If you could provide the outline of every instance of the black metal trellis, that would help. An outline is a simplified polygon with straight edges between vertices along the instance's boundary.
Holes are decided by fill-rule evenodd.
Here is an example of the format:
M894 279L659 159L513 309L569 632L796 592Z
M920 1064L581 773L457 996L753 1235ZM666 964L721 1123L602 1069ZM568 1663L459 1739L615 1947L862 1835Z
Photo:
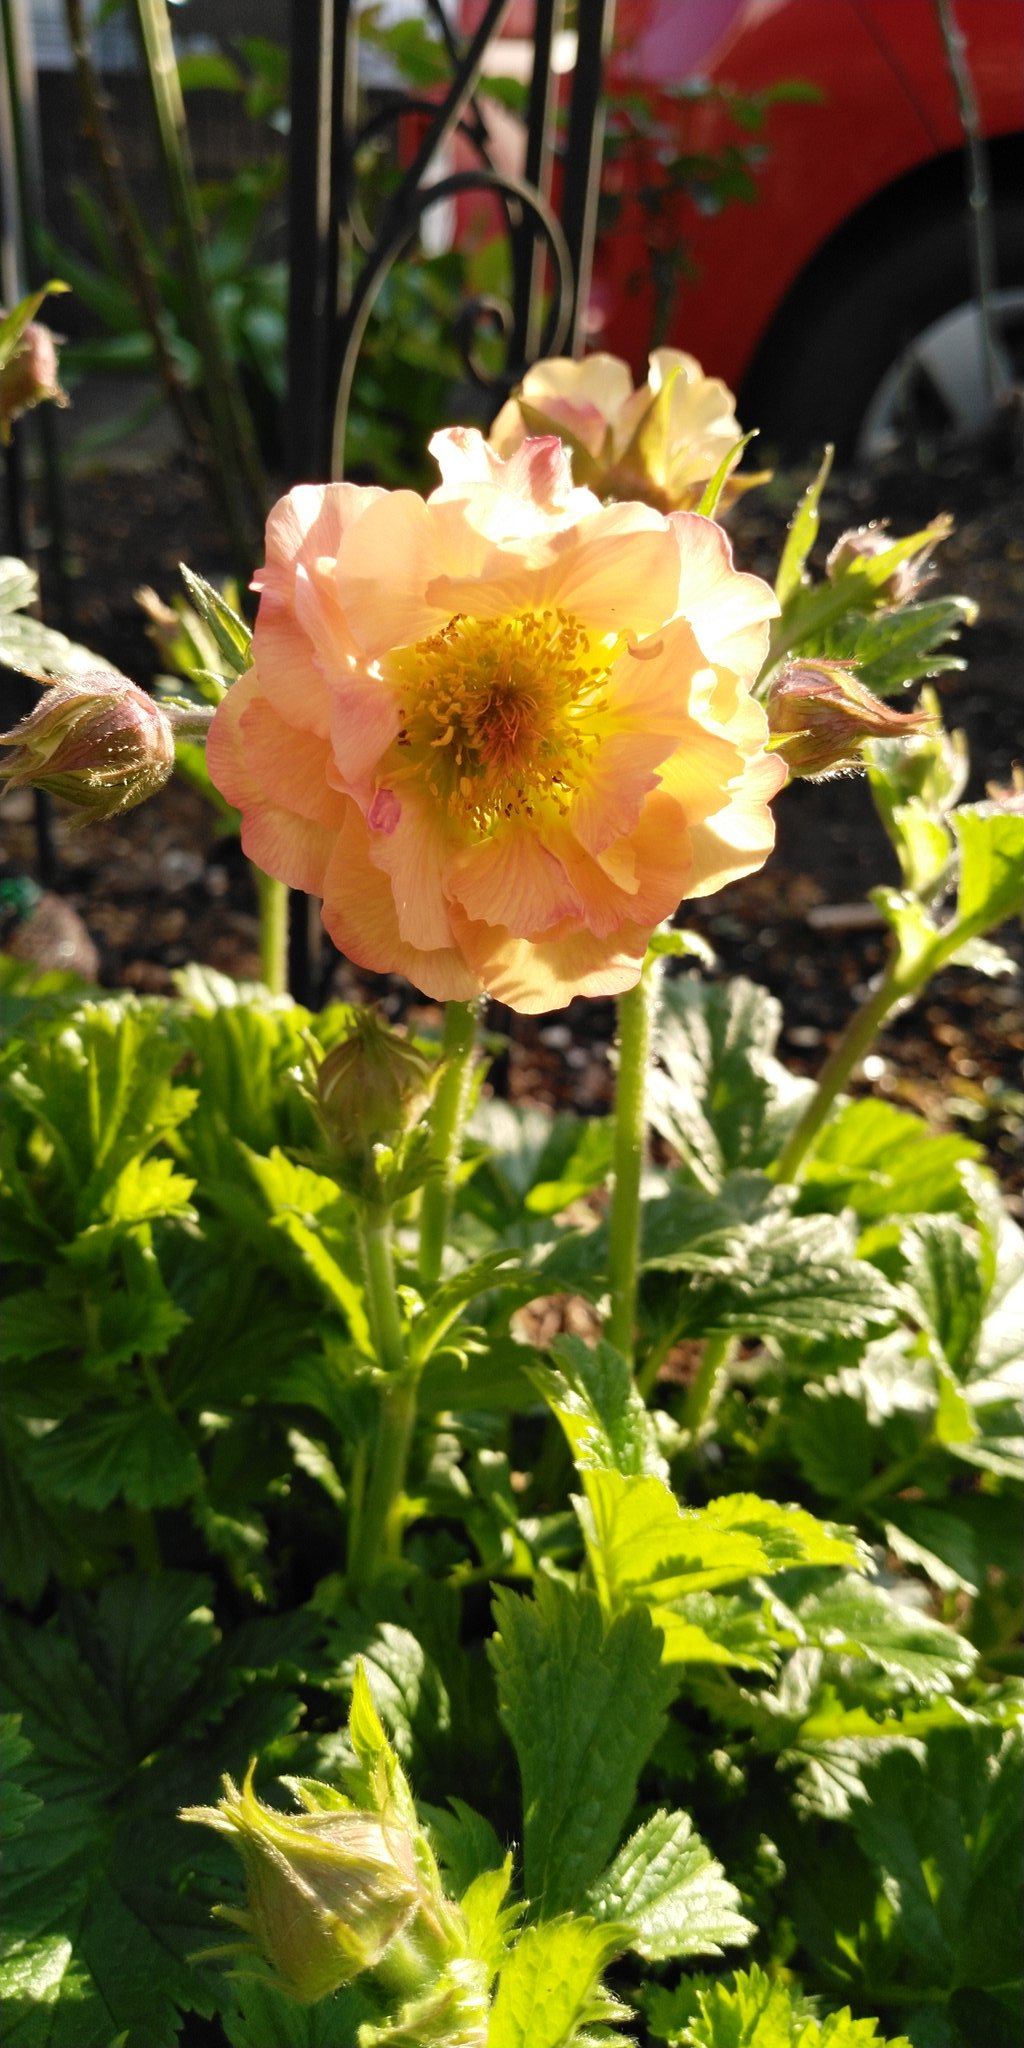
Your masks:
M511 286L507 304L488 299L466 307L458 339L469 373L492 392L494 410L538 354L573 353L578 347L589 282L603 132L602 76L614 16L614 0L578 0L575 58L566 110L560 212L551 204L557 104L550 58L566 14L565 0L535 0L532 77L527 94L524 172L518 177L497 169L489 158L485 127L474 97L486 51L509 14L513 0L487 0L473 33L458 39L440 0L423 0L424 10L436 23L452 68L447 86L429 99L393 92L364 120L358 111L359 12L354 0L292 0L293 106L292 120L288 439L289 467L295 479L321 480L342 474L347 410L356 358L378 294L393 264L414 246L425 213L464 192L494 192L502 206L510 251ZM411 114L420 116L424 136L370 234L360 216L356 163L366 141ZM472 355L472 333L479 319L502 334L505 356L499 376L485 380ZM438 174L439 153L457 130L480 161L471 169Z
M426 213L465 192L492 192L499 201L510 254L508 300L482 299L465 306L455 338L470 377L484 388L491 415L538 356L579 352L590 279L603 139L603 71L612 33L615 0L578 0L574 10L576 51L566 104L560 106L552 64L556 38L566 28L567 0L535 0L532 73L526 96L524 168L520 177L496 168L488 153L487 132L475 95L487 49L509 15L513 0L487 0L471 33L459 37L442 0L421 0L446 50L451 72L446 86L427 99L390 91L371 114L361 117L358 92L359 12L356 0L292 0L292 104L287 442L289 470L294 481L324 481L342 476L348 409L357 357L379 293L393 265L414 248ZM360 149L413 113L422 124L422 139L371 231L361 215L357 171ZM293 898L291 977L294 993L313 999L315 938L306 898ZM503 361L498 375L486 376L474 356L473 341L482 324L503 340ZM438 168L442 150L457 132L479 161L471 168L450 173ZM560 207L553 204L557 123L562 122Z

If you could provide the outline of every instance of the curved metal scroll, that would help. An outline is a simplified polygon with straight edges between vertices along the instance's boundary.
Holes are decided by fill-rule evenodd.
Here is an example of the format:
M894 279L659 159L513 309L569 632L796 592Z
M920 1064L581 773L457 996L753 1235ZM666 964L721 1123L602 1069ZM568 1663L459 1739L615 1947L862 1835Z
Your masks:
M485 125L474 98L488 46L508 16L513 0L488 0L478 11L478 27L459 44L440 0L421 0L438 28L452 68L448 86L433 99L395 96L360 126L357 113L358 0L293 0L292 287L289 351L289 465L295 478L324 479L342 474L347 415L357 359L375 303L391 268L414 244L427 211L463 192L492 192L499 202L510 251L511 290L507 302L487 298L464 306L454 337L471 376L492 391L496 408L537 355L576 350L589 279L602 139L601 83L615 0L578 0L576 60L568 106L559 219L551 197L556 109L551 54L564 18L565 0L535 0L533 74L527 97L525 165L521 178L497 170L488 156ZM426 124L423 139L371 230L360 213L355 167L359 150L374 136L413 112ZM432 178L441 151L457 132L480 157L479 167ZM504 362L497 376L485 372L473 352L473 335L486 325L504 341Z

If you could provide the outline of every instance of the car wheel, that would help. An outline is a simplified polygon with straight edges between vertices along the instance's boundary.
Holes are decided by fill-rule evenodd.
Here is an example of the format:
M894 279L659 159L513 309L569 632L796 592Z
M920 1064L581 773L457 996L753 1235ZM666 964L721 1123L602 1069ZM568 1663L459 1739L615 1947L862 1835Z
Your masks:
M868 244L840 240L810 267L788 298L753 363L741 390L741 417L760 426L764 440L785 455L800 455L827 440L835 441L840 458L875 459L902 444L950 441L981 431L990 412L990 393L979 308L975 302L968 242L962 210L898 220L898 237L882 245L876 230ZM996 212L996 289L992 309L996 359L1001 385L1024 378L1024 204L1004 201Z

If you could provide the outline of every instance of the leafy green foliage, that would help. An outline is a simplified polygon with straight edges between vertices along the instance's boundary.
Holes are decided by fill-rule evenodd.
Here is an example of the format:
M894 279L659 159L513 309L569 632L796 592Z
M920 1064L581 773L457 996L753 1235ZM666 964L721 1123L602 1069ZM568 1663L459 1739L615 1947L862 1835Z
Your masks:
M770 1978L755 1965L750 1971L712 1982L699 1979L685 1981L672 1992L656 1989L646 2001L647 2019L656 2038L670 2043L672 2048L885 2048L874 2019L854 2019L848 2007L819 2019L817 2004ZM905 2036L885 2037L889 2048L911 2048Z
M638 1775L657 1739L674 1686L660 1666L660 1641L646 1614L638 1609L605 1622L594 1596L541 1579L532 1601L502 1591L497 1598L498 1632L490 1651L498 1682L500 1713L516 1752L522 1784L524 1881L528 1895L550 1918L576 1901L607 1864L632 1806Z
M863 1796L851 1806L851 1824L859 1853L840 1887L834 1867L819 1857L799 1888L800 1933L836 1990L870 1998L872 1987L891 1986L903 2010L939 2004L946 2021L945 2038L958 2048L981 2037L1000 2048L1018 2036L1024 1995L1019 1936L1024 1860L1021 1799L1024 1756L1019 1732L1002 1738L977 1729L933 1733L918 1754L902 1749L881 1756L858 1769Z
M1019 1718L1021 1362L1022 1243L968 1139L927 1136L917 1119L886 1104L847 1103L821 1131L799 1189L774 1184L769 1169L800 1105L775 1057L777 1014L755 990L673 981L665 1003L657 1116L680 1165L658 1172L643 1207L641 1329L657 1357L682 1340L743 1341L707 1453L681 1427L681 1389L665 1380L648 1407L618 1351L563 1334L544 1359L522 1342L515 1311L537 1294L565 1288L601 1304L609 1242L599 1211L612 1127L481 1102L442 1282L425 1290L398 1237L401 1302L425 1420L408 1471L405 1564L356 1602L344 1583L345 1537L372 1456L376 1366L353 1204L326 1170L297 1076L310 1032L328 1047L351 1025L190 969L173 1004L102 998L9 976L0 1215L12 1277L2 1329L3 1582L31 1617L8 1625L0 1745L10 1757L12 1928L2 1967L16 2041L169 2048L187 2010L237 2048L427 2039L426 2025L360 1984L310 2009L200 1963L212 1903L237 1903L230 1861L170 1818L258 1753L331 1799L359 1762L337 1724L361 1663L492 1983L492 2030L512 2043L611 2041L630 2016L602 1979L635 2002L649 1970L754 1943L758 1959L796 1975L697 1979L645 2002L650 2030L670 2041L871 2042L875 2024L805 2000L802 1974L859 2014L890 2009L925 2043L914 2002L941 2020L943 2048L967 2048L964 2000L981 2000L987 2039L1004 2048L1012 1993L960 1952L954 1923L988 1834L1005 1841L1002 1793L971 1792L951 1867L967 1869L921 1942L878 1914L889 1891L912 1900L911 1867L943 1859L909 1793L925 1770L931 1800L949 1741L986 1786ZM487 1579L499 1581L490 1653L498 1703L483 1671ZM887 1558L884 1577L864 1578L865 1537Z
M628 2016L625 2008L601 1986L601 1972L620 1946L615 1934L584 1918L551 1920L526 1930L499 1977L488 2033L489 2048L576 2048L586 2048L586 2043L613 2037L590 2031L598 2023L615 2022Z
M0 662L8 668L43 679L86 673L110 667L99 655L72 641L34 616L26 609L37 602L38 578L35 571L15 557L0 557Z
M795 1080L773 1055L782 1023L780 1005L763 990L741 979L709 984L681 976L665 985L656 1041L660 1067L651 1078L651 1121L678 1153L696 1183L714 1193L728 1174L742 1168L765 1167L774 1159L808 1091L807 1084Z
M721 1954L723 1946L745 1945L755 1930L739 1911L739 1895L695 1831L688 1814L657 1811L624 1846L598 1886L590 1892L588 1903L598 1919L621 1923L630 1929L631 1944L644 1958L659 1961L678 1956Z

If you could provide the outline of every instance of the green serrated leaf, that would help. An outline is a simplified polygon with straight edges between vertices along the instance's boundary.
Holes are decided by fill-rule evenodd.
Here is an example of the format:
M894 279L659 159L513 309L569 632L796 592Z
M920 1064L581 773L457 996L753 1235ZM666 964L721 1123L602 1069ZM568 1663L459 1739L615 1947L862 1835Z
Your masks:
M610 1930L586 1918L561 1918L525 1929L499 1976L488 2032L488 2048L566 2048L596 2038L581 2031L599 2023L626 2017L626 2010L602 1988L601 1973L623 1944Z
M20 1768L32 1754L32 1746L21 1734L21 1716L14 1714L0 1715L0 1842L6 1842L23 1832L26 1825L41 1804L38 1798L19 1783Z
M523 1790L523 1850L525 1887L530 1898L549 1916L580 1905L586 1889L608 1862L629 1812L639 1772L656 1741L674 1686L660 1666L661 1639L641 1608L605 1623L595 1596L542 1578L532 1601L500 1589L495 1606L499 1630L488 1648L498 1681L501 1716L517 1753Z
M693 1827L689 1815L659 1810L630 1838L586 1901L596 1919L620 1923L630 1928L630 1946L647 1960L660 1961L679 1956L720 1955L725 1946L747 1945L755 1929L739 1910L740 1896Z
M613 1615L639 1603L647 1607L658 1625L668 1624L676 1602L687 1595L773 1574L799 1564L857 1566L856 1545L846 1536L837 1534L805 1511L747 1495L724 1496L700 1510L683 1508L660 1479L595 1470L583 1472L586 1500L577 1504L593 1574L605 1611Z
M854 2019L848 2006L819 2020L814 2002L804 1997L795 1986L773 1980L755 1964L749 1972L739 1972L720 1980L686 1979L672 1992L659 1987L647 1992L644 2009L653 2035L674 2048L912 2048L906 2036L881 2036L876 2019Z
M950 1628L900 1607L881 1587L859 1579L844 1578L801 1602L797 1613L810 1641L828 1650L830 1654L868 1660L887 1672L894 1691L907 1690L927 1695L948 1692L972 1673L978 1657L972 1645Z
M83 1409L37 1440L26 1465L31 1485L45 1498L73 1502L98 1512L119 1498L144 1511L185 1500L197 1486L201 1477L199 1461L189 1436L175 1418L146 1403L124 1408Z
M950 817L960 848L961 862L956 911L958 943L985 933L1004 920L1019 913L1024 905L1024 817L984 804L973 806L961 805Z
M892 1749L861 1764L864 1795L851 1806L851 1826L864 1861L860 1873L852 1856L840 1871L820 1859L801 1887L799 1927L827 1981L870 1997L869 1981L892 1986L904 2011L918 2002L949 2015L953 2041L1014 2042L1024 2013L1024 1974L1018 1936L1024 1876L1024 1739L1019 1730L1004 1736L982 1727L934 1732L918 1750ZM955 2022L958 2011L968 2023L964 2034Z
M667 1479L667 1465L658 1450L653 1421L636 1387L626 1360L602 1339L594 1349L573 1336L560 1336L550 1348L559 1370L535 1369L532 1376L560 1421L578 1469L596 1467L636 1473L648 1472Z
M713 1194L729 1173L745 1168L765 1167L775 1159L811 1085L792 1076L773 1056L781 1024L781 1007L767 992L742 979L709 985L682 975L664 986L656 1046L661 1065L651 1073L649 1114L652 1124L679 1154L691 1178Z
M812 1207L824 1206L823 1197L849 1205L864 1222L894 1215L953 1210L969 1217L971 1205L960 1170L961 1163L981 1158L981 1148L961 1136L932 1134L919 1118L888 1103L866 1099L847 1103L826 1123L804 1172L805 1197Z

